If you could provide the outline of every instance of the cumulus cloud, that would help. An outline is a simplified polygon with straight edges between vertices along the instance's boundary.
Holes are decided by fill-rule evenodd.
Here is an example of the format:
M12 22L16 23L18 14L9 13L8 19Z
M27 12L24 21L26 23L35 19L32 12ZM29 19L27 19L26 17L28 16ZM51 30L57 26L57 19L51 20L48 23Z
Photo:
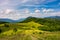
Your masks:
M0 18L7 18L15 20L17 20L21 18L26 18L30 16L35 17L41 17L54 16L60 16L60 12L50 12L55 10L48 9L38 10L40 9L35 9L34 12L32 12L28 9L17 10L7 9L5 10L0 12L0 16L1 14ZM41 13L41 11L42 11L42 12ZM49 13L46 13L47 12Z
M43 17L54 16L60 16L60 11L56 11L53 9L44 9L42 10L43 14Z
M45 13L52 12L55 10L53 9L43 9L44 14Z
M40 10L36 9L35 12L36 13L40 13Z
M28 9L18 10L6 9L1 11L0 12L0 16L1 14L0 18L7 18L15 20L22 18L26 18L30 16L29 10Z

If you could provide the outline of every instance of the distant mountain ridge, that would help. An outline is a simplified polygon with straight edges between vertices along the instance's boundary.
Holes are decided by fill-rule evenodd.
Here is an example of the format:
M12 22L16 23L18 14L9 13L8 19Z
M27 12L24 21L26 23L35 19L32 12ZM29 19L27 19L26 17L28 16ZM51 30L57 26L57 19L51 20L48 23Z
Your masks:
M0 18L0 22L19 22L24 20L26 18L22 18L18 20L7 19L6 17L6 19L2 18Z
M27 18L23 18L16 20L9 19L5 18L7 19L3 18L0 18L0 22L14 22L12 23L17 22L21 22L27 20L28 21L34 19L33 20L39 19L40 18L33 17L29 17ZM52 16L48 17L42 18L42 20L45 20L45 18L50 19L48 18L56 19L60 19L60 16ZM28 20L28 19L29 19L30 20ZM40 20L38 20L38 21L39 21Z
M49 18L60 19L60 16L52 16L48 17L45 18Z

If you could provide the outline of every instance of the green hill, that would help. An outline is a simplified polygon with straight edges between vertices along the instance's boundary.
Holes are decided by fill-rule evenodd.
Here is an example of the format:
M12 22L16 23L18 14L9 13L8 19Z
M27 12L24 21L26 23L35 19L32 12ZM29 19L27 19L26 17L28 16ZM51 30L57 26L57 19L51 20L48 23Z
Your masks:
M46 18L38 18L32 17L28 17L27 19L21 22L15 23L10 23L4 22L6 23L0 23L0 40L60 40L60 20L56 19Z
M38 18L32 17L28 17L27 19L21 22L22 23L26 23L32 21L33 21L40 24L44 25L41 29L40 27L41 30L52 31L60 31L60 20L56 19L48 18Z

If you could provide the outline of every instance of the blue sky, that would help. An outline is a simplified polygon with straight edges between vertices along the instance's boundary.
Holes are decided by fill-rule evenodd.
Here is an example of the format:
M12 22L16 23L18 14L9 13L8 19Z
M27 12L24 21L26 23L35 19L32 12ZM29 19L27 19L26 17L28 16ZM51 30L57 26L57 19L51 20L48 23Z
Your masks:
M0 18L7 18L15 20L22 18L26 18L30 16L35 17L42 17L55 16L60 16L60 0L0 0Z

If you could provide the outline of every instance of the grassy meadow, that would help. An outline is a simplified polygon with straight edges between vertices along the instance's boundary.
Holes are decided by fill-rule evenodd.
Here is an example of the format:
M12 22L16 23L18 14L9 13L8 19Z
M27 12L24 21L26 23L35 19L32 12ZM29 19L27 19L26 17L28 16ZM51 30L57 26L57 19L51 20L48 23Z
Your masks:
M0 40L60 40L60 22L59 24L60 21L59 20L55 20L55 21L51 19L52 20L48 19L41 19L31 18L29 19L29 18L25 20L26 21L15 23L0 23ZM35 19L36 19L36 20L35 21ZM39 20L40 20L40 21L39 22Z

